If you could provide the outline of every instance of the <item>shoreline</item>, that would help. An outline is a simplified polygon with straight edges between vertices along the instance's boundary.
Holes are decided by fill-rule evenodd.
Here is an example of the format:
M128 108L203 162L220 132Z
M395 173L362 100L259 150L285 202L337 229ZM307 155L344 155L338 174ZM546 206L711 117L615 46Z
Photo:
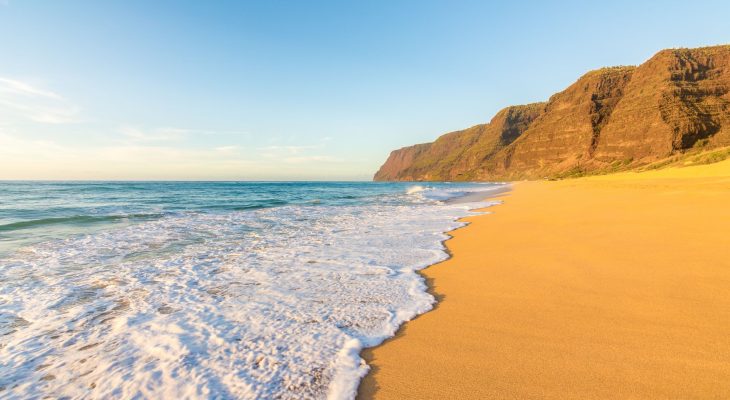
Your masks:
M428 269L449 261L455 256L448 245L449 241L453 240L455 232L468 228L473 223L467 219L487 216L491 214L490 208L502 205L501 197L509 194L513 189L515 183L506 183L504 188L497 189L487 197L482 197L483 193L473 192L447 201L448 204L475 202L487 202L494 200L501 201L481 208L477 208L470 210L481 214L463 217L456 220L464 225L443 233L449 237L442 241L447 258L443 260L414 271L418 275L422 278L426 286L426 292L435 299L431 309L417 315L401 324L393 335L374 346L364 347L359 351L359 357L363 359L369 368L366 374L360 378L356 392L356 399L370 399L374 397L378 389L373 376L377 371L378 367L374 362L373 352L395 340L404 336L407 325L430 313L437 311L445 295L437 292L435 288L434 278L427 275Z
M373 367L366 355L369 350L377 348L396 338L408 323L436 310L441 302L441 295L435 292L431 279L422 272L427 269L451 259L453 255L447 244L453 237L453 233L469 226L471 222L465 220L472 217L483 216L491 214L490 208L501 204L501 201L497 202L491 201L509 193L512 189L512 183L501 183L498 187L483 191L468 192L462 195L446 200L443 204L454 204L483 203L483 207L468 209L473 215L469 215L453 220L462 225L441 233L448 236L439 242L442 247L441 251L446 255L444 259L417 269L413 271L422 281L425 286L424 292L434 298L431 308L417 314L410 319L401 322L393 334L372 345L365 345L361 341L356 356L357 360L364 360L369 369L364 374L355 378L354 393L356 398L360 397L360 389L364 381L371 373ZM338 398L344 393L351 393L351 390L343 390L331 385L328 398ZM342 352L346 354L350 350L346 347ZM337 386L342 386L339 381Z
M480 208L476 208L469 210L480 214L462 217L456 220L464 225L442 233L449 237L440 242L448 258L414 271L422 279L426 286L426 293L432 296L434 300L431 309L416 315L412 319L402 322L395 333L374 346L362 347L358 354L368 366L368 371L364 376L360 377L356 391L356 398L371 398L374 394L371 389L374 382L370 382L374 371L377 367L372 363L374 358L372 355L373 351L402 336L407 325L429 313L435 312L441 303L444 295L436 292L433 279L426 274L428 269L448 261L453 258L453 254L448 245L449 241L453 239L453 234L470 226L472 222L467 219L478 217L483 217L493 213L488 210L493 207L502 205L501 197L508 195L513 189L515 182L508 182L497 188L484 192L470 192L446 201L447 204L472 203L488 203L492 201L499 201Z
M492 213L463 218L467 225L447 233L450 237L444 243L450 258L419 271L436 301L433 309L402 324L394 336L375 347L363 349L361 356L372 369L361 381L357 398L532 398L719 397L730 394L730 346L722 334L730 324L730 283L730 264L723 258L723 249L730 244L718 222L730 214L718 199L730 193L730 161L715 164L638 173L625 173L554 182L529 182L516 184L504 203Z
M508 182L487 182L491 187L486 190L467 191L460 195L440 201L445 205L466 204L474 208L466 208L471 215L451 219L460 225L445 231L439 231L447 237L439 241L441 247L440 251L444 253L445 258L412 270L415 275L420 278L425 288L420 291L431 296L433 300L428 309L418 312L414 316L399 323L392 335L378 338L368 343L359 338L353 338L340 352L339 359L345 359L344 364L350 365L353 361L361 366L363 360L368 367L365 373L354 377L350 376L342 377L339 370L335 373L335 378L329 386L327 398L349 398L352 393L355 398L360 397L359 393L363 380L370 375L372 367L364 355L368 350L379 347L398 336L399 332L404 328L406 324L438 308L441 296L433 290L433 284L423 271L433 266L449 260L454 256L446 243L453 238L452 233L468 227L471 222L465 219L491 214L490 208L501 204L501 201L492 201L512 191L513 184Z

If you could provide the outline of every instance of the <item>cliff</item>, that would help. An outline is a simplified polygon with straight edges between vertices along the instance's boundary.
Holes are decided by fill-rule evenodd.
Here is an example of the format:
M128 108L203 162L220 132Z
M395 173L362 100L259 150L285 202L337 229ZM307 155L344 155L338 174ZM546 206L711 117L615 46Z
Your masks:
M473 173L497 153L517 139L542 111L545 103L508 107L498 112L488 124L477 125L470 128L445 134L432 143L420 144L393 151L386 162L375 175L375 180L457 180L474 179Z
M715 46L695 49L673 49L661 51L638 67L614 67L588 72L566 89L552 96L547 102L507 107L496 114L489 123L445 134L432 143L420 144L393 151L375 176L374 180L486 180L552 177L639 167L699 148L711 149L730 145L730 46Z

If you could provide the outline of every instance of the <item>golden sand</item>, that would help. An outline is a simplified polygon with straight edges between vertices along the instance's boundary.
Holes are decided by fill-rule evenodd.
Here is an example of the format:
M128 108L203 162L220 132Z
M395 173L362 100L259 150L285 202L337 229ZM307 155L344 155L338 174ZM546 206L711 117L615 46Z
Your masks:
M470 225L454 232L447 244L454 257L423 271L440 301L436 309L407 323L395 338L363 354L373 369L360 386L360 398L397 399L477 399L714 398L730 399L730 160L717 164L640 173L628 173L556 182L526 182L516 184L512 193L503 197L504 204L490 208L491 214L468 218Z

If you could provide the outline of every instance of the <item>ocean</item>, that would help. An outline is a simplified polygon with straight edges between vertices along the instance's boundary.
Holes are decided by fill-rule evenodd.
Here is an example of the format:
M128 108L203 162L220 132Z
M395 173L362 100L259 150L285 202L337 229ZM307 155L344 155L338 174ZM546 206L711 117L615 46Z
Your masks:
M373 346L392 336L402 323L432 308L434 300L417 270L447 258L443 242L447 232L463 225L457 220L493 203L472 201L475 193L503 190L502 184L458 183L290 182L0 182L0 398L224 398L339 399L354 398L359 380L369 369L358 353L364 347Z

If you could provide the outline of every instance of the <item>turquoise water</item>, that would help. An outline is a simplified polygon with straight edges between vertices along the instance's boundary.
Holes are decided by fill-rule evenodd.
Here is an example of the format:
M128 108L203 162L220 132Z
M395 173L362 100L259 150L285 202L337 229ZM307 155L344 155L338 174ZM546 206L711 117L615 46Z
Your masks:
M470 193L486 193L504 188L495 184L315 182L0 182L0 398L68 398L353 398L360 378L368 371L358 352L393 335L400 324L431 308L434 300L416 270L447 258L442 242L446 232L462 225L457 219L491 203L462 203L453 201Z
M414 185L405 183L344 182L88 182L0 182L0 255L21 245L75 234L92 232L122 225L154 219L177 213L220 213L292 205L342 206L381 203L399 204L408 199L398 196ZM457 196L461 191L478 190L484 185L435 183L428 186L447 191L440 195Z

